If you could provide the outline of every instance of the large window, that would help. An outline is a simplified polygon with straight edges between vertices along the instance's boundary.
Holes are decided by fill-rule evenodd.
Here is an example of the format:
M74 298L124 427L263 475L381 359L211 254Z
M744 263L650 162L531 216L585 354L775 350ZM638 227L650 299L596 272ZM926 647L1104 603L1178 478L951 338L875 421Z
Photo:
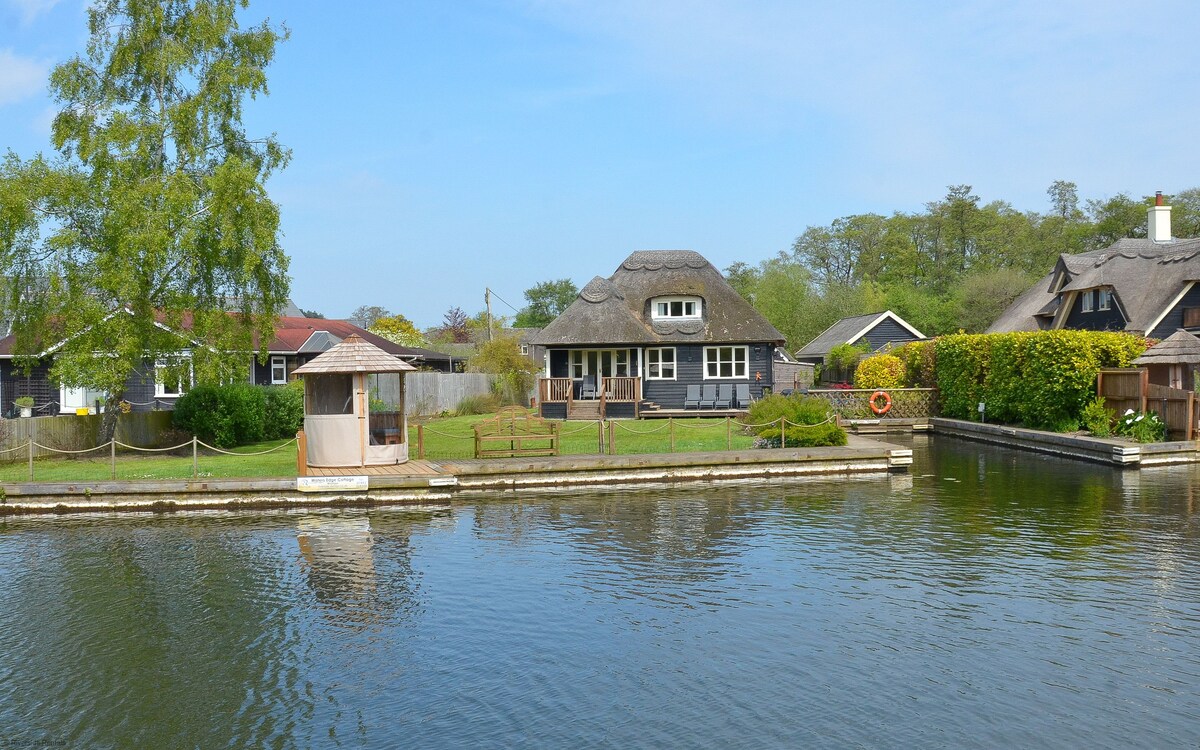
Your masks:
M1081 311L1085 313L1091 312L1093 309L1093 290L1087 290L1081 293L1081 298L1082 302L1081 307Z
M730 378L744 379L748 377L748 346L721 346L719 347L706 347L704 351L705 357L705 379Z
M699 297L661 297L653 300L652 305L652 318L700 318L702 311L702 303Z
M1111 291L1107 289L1100 289L1098 292L1098 299L1097 310L1106 311L1111 309Z
M192 362L189 356L182 356L157 360L155 364L155 397L176 397L181 395L189 389L193 382Z
M271 384L287 384L286 357L281 355L273 355L270 360L271 372Z
M569 367L570 377L580 379L588 375L597 375L605 377L628 377L630 370L630 350L626 349L616 350L570 350L569 355Z
M674 348L654 348L646 350L646 379L656 379L673 380L676 376L676 352Z

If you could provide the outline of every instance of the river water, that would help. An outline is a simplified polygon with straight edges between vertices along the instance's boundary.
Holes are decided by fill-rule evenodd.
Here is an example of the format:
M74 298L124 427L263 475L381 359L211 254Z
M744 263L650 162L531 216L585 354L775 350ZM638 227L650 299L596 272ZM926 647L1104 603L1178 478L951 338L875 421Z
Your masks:
M567 747L1183 747L1200 740L1200 471L1189 467L1126 472L979 445L918 438L912 475L486 497L439 511L377 510L14 520L0 529L0 748Z

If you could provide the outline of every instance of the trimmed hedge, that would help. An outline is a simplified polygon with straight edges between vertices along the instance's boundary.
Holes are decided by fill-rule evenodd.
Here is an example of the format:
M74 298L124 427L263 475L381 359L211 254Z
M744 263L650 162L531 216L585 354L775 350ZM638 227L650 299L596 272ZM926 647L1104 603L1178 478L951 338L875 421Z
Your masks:
M1147 340L1126 333L1057 330L995 334L960 334L941 337L933 341L936 377L942 415L953 418L978 420L977 403L985 402L987 419L1007 423L1018 423L1033 428L1063 431L1076 429L1084 409L1094 398L1097 373L1100 368L1126 367L1147 348Z
M794 394L789 396L773 394L752 403L744 420L747 425L758 425L753 428L758 437L768 444L783 447L838 446L847 444L847 433L833 421L828 402L821 399ZM782 417L789 423L782 441L779 422Z
M173 417L174 426L190 432L201 440L221 448L229 448L265 440L291 437L301 428L303 420L303 384L299 382L285 386L258 386L247 383L238 383L219 386L197 385L177 400Z
M856 388L865 389L888 389L902 387L905 381L906 368L904 363L899 357L889 354L878 354L866 358L860 361L855 371L854 378L854 384Z

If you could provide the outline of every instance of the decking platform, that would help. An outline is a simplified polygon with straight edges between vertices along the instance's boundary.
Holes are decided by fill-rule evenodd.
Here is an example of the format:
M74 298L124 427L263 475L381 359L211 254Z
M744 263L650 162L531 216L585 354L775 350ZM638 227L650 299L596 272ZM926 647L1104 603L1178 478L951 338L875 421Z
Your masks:
M659 409L655 410L645 409L640 411L639 417L643 419L684 418L721 418L730 417L735 418L743 416L747 413L745 409L723 409L719 410L709 409Z
M307 467L307 476L333 477L338 476L389 476L422 477L443 475L447 473L438 464L424 460L410 460L405 463L364 467L339 467L333 468Z

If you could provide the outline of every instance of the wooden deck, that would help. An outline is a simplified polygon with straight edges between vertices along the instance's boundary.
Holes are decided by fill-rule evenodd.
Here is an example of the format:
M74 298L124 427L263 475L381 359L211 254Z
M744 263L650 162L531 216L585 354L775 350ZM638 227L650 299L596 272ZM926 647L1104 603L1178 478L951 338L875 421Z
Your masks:
M404 463L398 464L363 467L343 467L331 468L307 467L307 476L396 476L425 477L449 474L442 467L435 463L423 460L410 460Z

